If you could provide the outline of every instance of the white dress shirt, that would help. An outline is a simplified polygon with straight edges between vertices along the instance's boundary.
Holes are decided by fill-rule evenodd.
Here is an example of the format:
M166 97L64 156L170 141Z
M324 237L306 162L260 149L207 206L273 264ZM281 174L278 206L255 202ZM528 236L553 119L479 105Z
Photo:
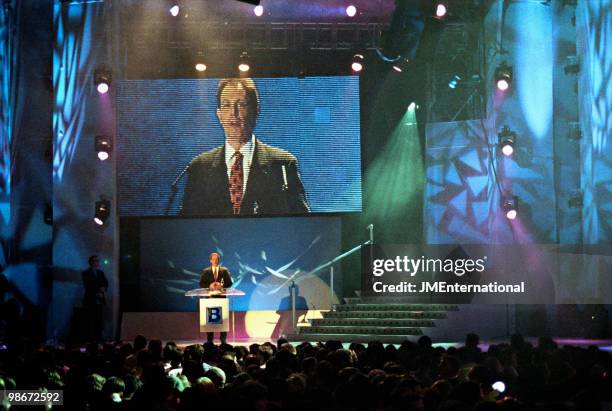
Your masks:
M246 191L247 183L250 170L254 154L255 146L255 137L253 134L251 138L247 143L243 144L239 150L243 157L243 162L242 166L243 172L243 195ZM225 145L225 162L227 169L228 181L231 174L231 170L233 166L236 159L234 155L236 151L226 140Z

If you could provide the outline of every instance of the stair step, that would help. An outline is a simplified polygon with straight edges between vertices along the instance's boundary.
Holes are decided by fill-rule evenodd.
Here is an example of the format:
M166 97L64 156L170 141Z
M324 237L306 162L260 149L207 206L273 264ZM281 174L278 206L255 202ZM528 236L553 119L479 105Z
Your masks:
M407 340L415 342L421 335L371 335L349 334L325 334L309 333L307 334L291 334L286 337L290 342L301 342L305 341L310 342L326 342L332 340L340 341L344 343L349 343L354 342L365 343L373 341L384 343L388 343L399 344Z
M412 327L395 327L391 328L389 327L363 326L312 326L308 327L299 327L299 334L349 334L372 335L422 335L422 331L420 328Z
M419 319L443 319L447 317L446 311L329 311L321 313L324 318L383 318L412 319L410 318Z
M322 319L315 319L311 321L312 326L335 326L380 327L431 327L436 326L432 320L414 319L401 319L373 318L324 318Z
M339 311L458 311L458 305L446 304L380 304L358 303L356 304L350 304L334 305L334 310Z
M398 297L375 297L371 296L355 297L345 297L344 299L345 303L350 304L362 303L379 304L444 304L450 298L445 294L436 295L434 294L429 294L420 296L418 295Z

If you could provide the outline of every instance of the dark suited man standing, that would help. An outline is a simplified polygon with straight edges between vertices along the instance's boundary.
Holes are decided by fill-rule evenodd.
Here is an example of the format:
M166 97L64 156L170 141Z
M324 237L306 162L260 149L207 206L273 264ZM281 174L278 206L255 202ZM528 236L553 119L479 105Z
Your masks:
M85 310L88 321L88 336L90 340L97 341L101 340L102 333L104 326L104 320L105 294L108 289L108 282L103 271L99 269L100 265L100 261L98 255L93 255L88 258L89 268L82 272L82 277L84 288L83 306Z
M266 144L253 134L259 112L259 98L257 89L253 80L249 78L229 78L220 80L217 95L217 117L223 128L225 135L225 143L221 146L201 154L191 161L187 169L187 180L180 215L188 216L211 215L293 214L308 213L310 210L299 174L297 160L295 156L285 150Z
M203 269L200 278L200 288L208 288L212 290L220 290L231 287L233 283L228 269L219 264L219 255L214 252L210 254L210 261L211 265L208 267ZM214 339L214 332L207 332L207 342L212 343ZM227 332L221 332L220 337L221 343L226 344ZM226 298L224 297L215 297L218 298Z

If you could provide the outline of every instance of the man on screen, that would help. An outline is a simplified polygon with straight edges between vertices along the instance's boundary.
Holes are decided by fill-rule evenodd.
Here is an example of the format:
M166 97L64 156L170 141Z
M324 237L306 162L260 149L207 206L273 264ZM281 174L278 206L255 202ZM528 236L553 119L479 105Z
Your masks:
M249 78L230 78L221 80L218 84L216 113L225 133L225 143L221 146L201 154L191 161L187 170L187 181L180 215L190 216L235 214L233 215L303 213L310 212L302 183L299 176L296 157L284 150L265 144L252 133L259 113L259 98L257 89L253 80Z
M200 288L208 288L212 290L221 290L226 288L230 288L233 283L228 269L219 265L219 254L214 252L210 254L210 266L202 270L200 281ZM207 341L212 344L214 337L214 332L207 332ZM226 343L227 332L221 332L220 337L221 343Z

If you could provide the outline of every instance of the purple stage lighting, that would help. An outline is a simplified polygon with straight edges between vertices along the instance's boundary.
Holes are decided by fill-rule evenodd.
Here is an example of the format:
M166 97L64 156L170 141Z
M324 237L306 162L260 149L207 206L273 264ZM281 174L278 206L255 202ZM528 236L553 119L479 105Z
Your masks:
M509 84L507 80L505 79L501 79L497 81L497 88L501 91L505 91L509 88Z
M262 16L264 11L263 6L259 5L258 5L254 7L253 11L255 15L255 16L260 17Z
M357 13L357 8L353 5L352 4L346 7L346 12L347 16L352 17L354 17Z
M112 76L110 70L104 67L99 67L94 72L94 83L98 92L101 94L106 94L109 90Z
M518 215L518 196L506 196L503 200L502 205L506 218L510 220L515 220Z
M98 158L102 161L107 160L110 156L112 148L112 140L110 136L100 135L95 136L95 149Z
M516 140L516 134L510 130L508 126L504 126L500 132L498 138L498 144L500 148L503 155L507 156L511 156L513 153Z
M514 150L513 146L510 144L506 144L502 146L502 153L506 156L510 156L513 154Z
M497 89L501 91L505 91L509 89L512 82L513 74L512 68L504 62L496 69L495 74L495 80Z
M109 91L109 87L108 84L103 82L97 85L97 91L101 94L105 94Z

